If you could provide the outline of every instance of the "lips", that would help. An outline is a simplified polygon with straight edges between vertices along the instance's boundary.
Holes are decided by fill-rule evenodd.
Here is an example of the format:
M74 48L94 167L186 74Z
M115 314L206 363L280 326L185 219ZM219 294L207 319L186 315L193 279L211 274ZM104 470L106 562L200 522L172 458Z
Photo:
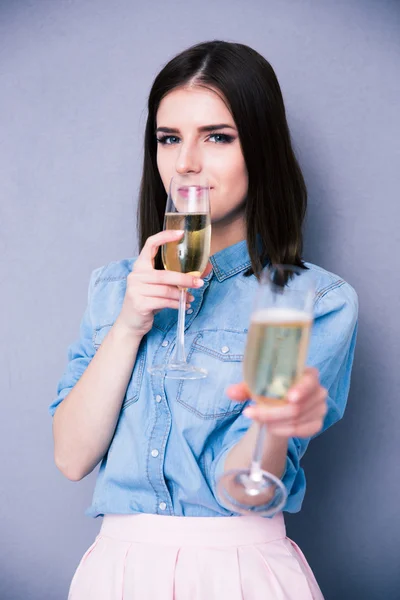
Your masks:
M213 189L214 188L206 188L205 186L195 185L192 185L188 186L180 186L177 191L182 198L188 199L189 197L196 198L200 198L204 191Z

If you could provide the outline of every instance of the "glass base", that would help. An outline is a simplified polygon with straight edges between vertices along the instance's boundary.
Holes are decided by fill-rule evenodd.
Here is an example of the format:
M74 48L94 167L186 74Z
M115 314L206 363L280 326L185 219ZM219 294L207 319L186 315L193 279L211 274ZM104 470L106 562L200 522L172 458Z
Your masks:
M219 478L218 485L218 492L223 504L234 512L245 515L272 516L281 511L286 503L287 497L287 491L282 481L272 474L261 470L252 474L249 468L248 469L232 470L225 473Z
M170 364L158 365L148 368L148 372L153 375L157 375L171 379L178 379L193 380L207 378L208 372L204 369L195 367L186 363L174 363Z

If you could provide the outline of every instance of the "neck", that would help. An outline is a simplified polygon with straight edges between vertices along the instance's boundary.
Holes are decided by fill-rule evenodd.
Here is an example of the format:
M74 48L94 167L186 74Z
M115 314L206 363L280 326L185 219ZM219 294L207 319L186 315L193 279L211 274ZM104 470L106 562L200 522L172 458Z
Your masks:
M211 248L210 254L212 255L228 247L246 239L246 226L243 214L237 216L234 220L228 223L222 221L217 223L212 223Z

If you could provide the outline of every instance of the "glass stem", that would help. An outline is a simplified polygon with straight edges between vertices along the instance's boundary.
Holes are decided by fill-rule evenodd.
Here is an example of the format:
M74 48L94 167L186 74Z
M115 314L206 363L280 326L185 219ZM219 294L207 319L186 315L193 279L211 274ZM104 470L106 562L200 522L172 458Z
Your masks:
M258 424L258 431L251 465L250 470L250 477L251 481L256 482L260 482L262 479L262 471L261 464L263 453L264 442L267 429L265 425Z
M186 289L180 287L179 308L178 314L177 333L177 337L176 348L174 356L173 363L177 364L186 363L186 359L184 343L184 332L185 320L186 298Z

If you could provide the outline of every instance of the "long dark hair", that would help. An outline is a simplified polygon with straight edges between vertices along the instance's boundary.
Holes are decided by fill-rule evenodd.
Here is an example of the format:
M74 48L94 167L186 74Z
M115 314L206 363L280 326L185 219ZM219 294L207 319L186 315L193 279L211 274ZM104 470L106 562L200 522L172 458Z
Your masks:
M290 264L304 267L301 257L303 241L302 228L307 202L306 186L292 147L281 90L273 68L260 54L246 45L221 41L213 41L196 45L179 54L168 63L157 76L150 91L144 145L144 160L138 211L138 227L140 250L148 237L162 230L166 198L166 194L157 166L156 117L161 100L173 89L184 86L190 82L216 89L225 99L236 124L247 169L249 182L245 210L247 229L247 243L252 266L248 274L254 273L258 277L264 265L268 262L275 264ZM156 256L156 268L162 268L160 253Z

